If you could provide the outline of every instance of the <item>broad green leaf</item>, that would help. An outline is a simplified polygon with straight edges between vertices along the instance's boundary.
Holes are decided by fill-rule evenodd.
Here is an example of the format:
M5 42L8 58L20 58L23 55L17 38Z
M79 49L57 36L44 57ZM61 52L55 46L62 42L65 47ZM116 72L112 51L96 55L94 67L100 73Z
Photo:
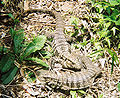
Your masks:
M15 24L21 22L17 19L15 19L14 22Z
M14 41L13 39L14 43L14 53L18 55L20 52L21 54L22 47L22 43L24 39L24 32L23 34L24 30L22 29L18 30L20 31L16 31L16 34L14 36Z
M86 94L87 93L82 90L77 90L78 94L78 96L82 96Z
M116 19L118 14L119 16L119 11L117 9L113 8L112 9L113 11L111 16L115 16Z
M118 91L120 91L120 83L118 83L117 87L118 85Z
M27 78L28 82L32 82L31 83L36 79L34 73L29 70L29 71L24 72L26 73L25 76Z
M15 19L13 15L10 13L7 15L10 17L14 20Z
M109 16L114 23L116 20L116 16L110 15L112 16Z
M101 94L97 97L99 98L103 98L103 94Z
M27 47L24 52L22 56L23 59L30 55L32 53L38 50L42 49L42 46L43 48L45 41L46 43L46 37L44 35L40 35L42 36L39 36L32 41Z
M82 43L80 43L82 46L86 46L88 42L87 42L84 38Z
M120 44L119 42L118 48L120 48Z
M91 38L90 41L92 44L95 40L95 38Z
M111 11L111 7L109 5L106 9L107 12L110 16Z
M104 37L106 37L109 31L105 29L103 29L103 30L96 33L100 35L99 40Z
M120 0L116 0L119 2L120 4Z
M110 41L109 37L105 37L106 42L107 41L109 47L110 49Z
M36 62L37 64L41 64L40 65L48 68L49 67L46 63L41 60L42 59L31 57L33 58L28 58L24 60L30 60Z
M9 54L5 55L4 55L1 60L0 63L0 68L1 72L5 72L9 70L13 65L15 57Z
M74 28L75 28L75 32L73 33L71 33L72 38L73 37L76 36L79 32L79 27L77 26L79 21L79 18L72 16L70 20L70 23L75 25Z
M102 1L100 2L94 3L96 4L92 6L94 7L99 4L101 5L104 4L110 6L110 3L108 2L103 1L102 3Z
M96 8L97 12L101 13L103 10L103 6L99 4L99 5L96 6L97 8ZM99 8L99 10L97 9L98 8Z
M28 82L32 83L33 81L31 77L30 79L29 75L27 78Z
M81 94L85 94L87 93L82 90L77 90L77 92L80 92Z
M62 95L61 94L59 98L66 98L66 97Z
M70 36L74 37L79 34L79 29L77 25L75 25L75 32Z
M1 52L6 53L8 52L8 48L3 47L5 46L0 46L0 52L3 53Z
M12 27L10 30L10 34L12 38L13 40L14 38L14 36L16 32Z
M120 19L116 21L115 22L116 25L120 25Z
M114 16L108 16L102 15L105 17L107 17L103 20L114 22L115 24L116 20Z
M18 69L15 65L14 67L10 69L11 70L6 73L2 75L1 79L3 84L7 84L13 80L18 70Z
M103 94L101 94L97 97L99 98L103 98Z
M113 35L117 34L116 33L116 30L120 30L118 28L114 27L111 29L113 31Z
M77 98L76 95L76 91L70 91L70 95L72 95L72 98Z
M1 3L1 4L5 4L2 0Z
M116 0L119 2L120 4L120 0Z
M50 58L52 55L53 54L47 51L40 51L40 52L43 56L43 58Z
M119 1L118 3L117 0L109 0L109 1L112 6L119 5Z
M111 22L109 22L105 24L105 27L108 28L109 28L109 27L111 24Z
M70 19L70 23L73 24L78 25L79 18L72 16Z

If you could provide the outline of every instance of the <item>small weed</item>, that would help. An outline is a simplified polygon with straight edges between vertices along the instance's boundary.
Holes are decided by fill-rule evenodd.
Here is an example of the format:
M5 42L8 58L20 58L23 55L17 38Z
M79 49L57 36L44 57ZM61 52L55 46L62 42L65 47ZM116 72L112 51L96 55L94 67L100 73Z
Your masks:
M120 1L113 0L109 0L109 2L101 1L103 2L96 2L94 5L94 9L95 7L96 11L100 17L99 16L98 27L101 28L95 31L95 33L96 31L99 39L95 41L97 42L100 42L99 46L104 46L101 49L105 50L110 54L112 58L112 62L111 73L113 72L113 68L115 64L119 65L119 61L116 53L114 49L117 49L118 50L120 45L119 44L120 38L119 34L120 30L119 28L120 24L120 16L119 18L120 14L119 15L120 11L120 7L119 4L120 6Z
M81 96L86 94L86 92L82 90L72 91L71 89L70 94L72 97L73 98L77 98L77 96Z
M77 98L76 91L70 91L70 96L71 94L72 98Z
M118 91L120 91L120 81L117 86L118 86Z
M78 35L79 31L79 29L78 25L79 19L76 17L71 17L70 21L72 25L73 23L75 32L71 33L71 36L74 37L77 35Z
M43 48L44 44L46 41L46 37L42 35L35 38L32 42L28 43L28 46L24 47L23 48L24 44L24 32L23 34L24 30L22 29L21 29L17 31L12 28L10 30L10 34L12 38L13 44L13 48L12 46L13 51L6 51L10 49L8 49L3 47L0 47L0 52L2 56L3 53L3 55L0 62L0 69L2 76L1 75L1 80L3 84L7 84L11 82L14 78L17 73L18 69L22 66L24 60L29 60L33 61L42 66L48 67L48 65L39 58L31 57L33 58L27 57L31 54ZM28 77L30 78L28 79L30 82L31 78L33 80L31 77L31 75L34 73L29 72Z
M99 98L103 98L103 94L101 94L97 97Z
M14 16L10 13L7 15L12 18L15 24L19 23L19 20L14 18Z

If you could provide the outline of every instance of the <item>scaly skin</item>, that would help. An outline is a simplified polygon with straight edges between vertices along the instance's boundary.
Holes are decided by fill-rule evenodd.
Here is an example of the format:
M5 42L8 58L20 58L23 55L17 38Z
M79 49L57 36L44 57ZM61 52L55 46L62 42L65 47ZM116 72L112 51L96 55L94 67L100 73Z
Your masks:
M65 68L75 69L79 70L84 66L82 62L81 63L81 59L80 61L77 56L76 56L72 53L71 52L70 45L67 43L64 32L64 23L62 18L60 14L61 13L59 13L55 11L52 12L54 13L56 20L56 31L54 32L54 36L53 47L55 56L63 58L63 60L66 60L70 63L72 64L67 64L67 62L64 63L66 64L62 64L62 67Z
M46 83L45 84L51 85L55 85L54 86L65 90L74 89L82 89L88 87L93 84L95 77L98 75L96 74L95 73L96 70L95 69L93 70L85 70L76 72L68 71L69 70L65 71L61 71L55 72L57 71L40 70L37 72L37 74L42 81Z
M80 56L79 54L75 54L71 52L70 46L67 42L64 33L64 23L62 18L60 14L61 13L55 12L57 11L52 11L40 9L30 9L24 13L35 12L43 12L48 13L56 18L56 31L54 33L54 39L53 43L54 53L55 57L53 57L53 61L52 62L54 61L55 63L52 64L54 70L54 65L58 63L58 64L62 66L63 69L67 69L66 71L61 71L63 70L56 71L52 70L52 71L44 70L40 71L42 70L37 71L37 75L39 76L40 81L44 80L43 81L48 84L53 84L58 86L64 89L80 89L85 88L92 84L93 83L96 76L100 73L100 69L93 64L88 58L84 56ZM79 71L71 71L69 69L75 69ZM58 60L55 61L56 57ZM58 67L59 69L59 66Z

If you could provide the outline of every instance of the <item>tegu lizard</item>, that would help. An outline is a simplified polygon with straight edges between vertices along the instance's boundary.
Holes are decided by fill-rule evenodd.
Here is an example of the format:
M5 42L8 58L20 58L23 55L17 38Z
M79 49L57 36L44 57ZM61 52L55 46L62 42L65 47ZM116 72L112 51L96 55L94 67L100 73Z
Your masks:
M72 52L69 44L66 40L64 32L64 23L62 18L59 12L47 10L45 9L30 9L23 13L23 16L25 13L40 12L48 13L54 17L55 17L56 21L56 29L54 33L53 40L53 45L52 45L54 52L54 57L52 57L51 65L54 70L55 64L59 63L57 64L60 66L57 66L58 68L61 67L64 69L62 70L57 71L51 70L53 71L45 70L40 71L42 70L37 71L37 75L38 75L40 81L42 79L45 83L49 85L49 84L53 84L58 86L62 88L73 89L80 89L85 88L92 84L93 83L95 78L97 77L100 72L100 68L99 68L92 63L90 59L84 56L80 56L80 54L74 53ZM63 70L66 69L68 70Z

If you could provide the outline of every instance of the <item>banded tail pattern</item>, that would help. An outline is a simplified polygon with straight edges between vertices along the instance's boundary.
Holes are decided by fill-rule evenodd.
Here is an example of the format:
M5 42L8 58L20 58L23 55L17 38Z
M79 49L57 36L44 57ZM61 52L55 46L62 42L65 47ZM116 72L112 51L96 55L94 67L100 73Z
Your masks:
M66 53L69 54L70 52L70 45L67 43L64 32L64 22L60 14L61 13L59 13L55 11L52 12L54 13L56 20L56 31L54 33L54 39L53 44L54 52L57 56L57 54L60 56L62 56L66 54Z
M62 71L58 72L54 71L43 70L45 71L38 71L37 75L39 76L39 79L41 79L41 76L43 78L46 83L46 84L58 86L65 90L74 89L82 89L88 87L93 84L95 77L94 79L95 75L94 72L90 71L86 71L85 69L85 71L77 72L73 72L65 71L67 72Z

